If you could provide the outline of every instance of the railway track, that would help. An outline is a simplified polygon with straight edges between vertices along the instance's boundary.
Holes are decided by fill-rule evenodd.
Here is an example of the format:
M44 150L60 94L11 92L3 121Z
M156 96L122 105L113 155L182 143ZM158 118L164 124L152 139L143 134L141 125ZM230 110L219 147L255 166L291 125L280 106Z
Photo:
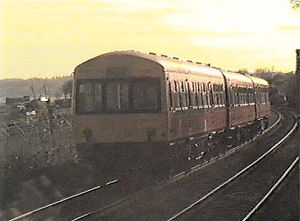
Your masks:
M299 161L299 157L297 157L289 164L287 169L283 171L283 173L267 192L256 205L255 203L253 207L247 214L245 207L248 207L249 201L249 197L252 202L258 197L253 196L254 191L248 195L249 191L249 186L244 185L242 189L247 189L247 193L239 191L233 186L231 191L235 191L239 194L244 194L238 196L231 192L229 192L228 189L222 191L228 191L220 196L214 196L215 198L202 207L199 204L203 202L206 198L202 198L189 206L180 212L169 219L168 220L218 220L239 220L246 221L251 219L259 210L263 205L272 195L278 186L285 180L292 169L296 166ZM215 208L220 206L222 204L224 204L222 208L223 212ZM234 203L234 210L229 209ZM240 210L236 209L238 204L240 204ZM268 221L276 218L274 217L269 217ZM251 182L250 188L254 188ZM244 203L241 202L241 198L245 198L242 200ZM232 200L237 197L236 201ZM239 190L242 187L238 187ZM226 200L225 198L231 198Z
M248 220L255 215L255 213L259 211L259 210L262 206L271 196L281 183L286 179L288 175L295 167L299 161L299 157L296 157L290 165L284 172L283 174L267 193L259 202L244 218L243 221L247 221Z
M291 125L293 125L293 131L296 129L296 125L297 124L292 124L293 119L290 115L284 114L281 124L277 130L263 135L264 139L259 139L253 143L251 148L246 146L244 150L237 154L232 154L231 158L237 158L230 161L216 161L217 163L211 164L204 170L200 170L192 176L188 176L184 179L171 179L168 184L162 185L146 192L148 193L143 193L132 195L131 196L100 209L90 212L88 216L79 217L73 220L79 220L85 218L91 217L91 220L105 217L108 220L166 220L170 218L170 214L180 211L178 208L182 209L182 205L189 205L191 201L195 201L199 199L199 195L205 196L213 189L212 186L220 186L221 180L224 180L224 176L228 177L228 173L233 173L233 177L238 171L239 167L245 167L245 164L251 164L254 157L256 158L269 147L275 145L275 149L268 151L270 153L279 146L278 139L275 144L272 138L277 137L279 134L286 133L291 130ZM285 137L286 140L293 132L290 132ZM262 157L263 160L267 155ZM262 142L265 145L262 147ZM208 174L215 174L213 176Z
M85 196L85 195L93 193L101 189L107 188L114 184L118 183L118 180L117 179L110 181L102 185L99 185L89 189L73 195L62 199L57 201L41 207L28 212L12 219L9 220L12 221L22 220L29 217L34 220L37 219L37 220L41 220L43 217L42 213L46 210L50 209L54 207L59 206L72 200L77 200L81 197Z
M211 164L221 158L226 157L239 150L244 146L257 139L257 137L235 148L229 152L224 153L222 156L219 156L208 161L191 169L189 173L181 173L169 179L168 182L155 187L146 189L133 194L129 195L129 197L125 197L118 200L113 201L113 203L109 203L99 209L91 210L84 210L89 212L84 212L80 213L76 212L76 214L81 214L78 216L68 216L68 219L61 219L64 220L80 220L85 219L89 217L93 217L100 214L101 217L104 214L108 214L113 211L118 210L116 209L121 208L134 200L141 198L150 191L155 191L163 188L171 183L174 183L183 178ZM77 198L76 193L75 197L69 197L36 210L30 212L26 214L25 213L26 217L34 215L34 216L41 212L42 210L47 209L54 206L60 205L60 204L75 198ZM281 119L281 115L276 122L270 127L269 131L278 124ZM16 217L16 218L12 220L18 220L22 219L23 214L20 218ZM94 186L95 190L100 188L95 187ZM86 191L89 192L94 192L92 191ZM84 194L78 194L81 195L86 195ZM266 134L267 131L263 133Z
M294 146L288 145L287 148L278 150L274 153L275 150L285 141L286 141L297 128L297 124L295 124L291 130L279 141L274 145L264 154L246 167L202 197L168 219L168 221L179 220L196 220L194 219L207 220L219 219L226 220L241 220L246 221L256 212L263 203L272 193L279 184L286 176L291 169L295 166L299 159L297 156L294 160L289 159L298 154ZM259 192L268 192L256 206L255 203L259 197ZM281 156L286 151L291 153L284 162ZM251 205L255 205L253 209L243 217L243 214L248 210ZM266 162L260 162L272 153L274 155L267 159ZM247 177L240 177L248 171L251 171L251 174L247 174ZM274 186L271 186L270 191L266 191L269 187L269 183L275 183ZM279 182L274 182L273 180L278 177L280 177ZM267 172L265 171L270 168L273 168ZM258 168L258 164L263 164ZM289 168L287 170L283 169L287 167ZM290 161L294 161L291 165ZM283 176L279 176L282 172ZM254 184L255 180L258 183ZM278 162L282 162L279 165ZM241 179L238 181L235 179Z
M289 173L283 181L267 199L255 214L250 217L250 220L257 221L264 220L268 220L272 217L276 217L277 220L299 220L299 167L295 166ZM299 160L298 163L299 166Z

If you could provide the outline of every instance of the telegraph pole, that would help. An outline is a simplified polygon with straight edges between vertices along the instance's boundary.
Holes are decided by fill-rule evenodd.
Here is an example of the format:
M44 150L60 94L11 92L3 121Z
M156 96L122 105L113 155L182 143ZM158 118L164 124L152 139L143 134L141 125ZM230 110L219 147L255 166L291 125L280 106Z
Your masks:
M297 86L296 84L297 90L297 112L299 117L300 115L300 49L296 49L296 72Z

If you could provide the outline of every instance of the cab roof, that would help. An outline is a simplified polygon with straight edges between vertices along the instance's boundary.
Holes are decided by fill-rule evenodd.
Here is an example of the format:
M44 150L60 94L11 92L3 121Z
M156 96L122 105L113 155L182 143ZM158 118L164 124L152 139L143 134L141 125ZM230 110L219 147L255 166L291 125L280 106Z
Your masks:
M253 82L256 88L257 87L265 87L265 88L269 87L269 85L267 81L263 79L256 77L252 76L248 76Z
M137 51L129 50L127 51L116 51L104 54L101 55L88 60L77 66L76 69L87 65L91 62L100 59L110 56L130 56L137 57L148 60L152 61L160 65L165 71L166 72L174 72L185 73L189 74L190 73L196 74L207 75L222 78L222 75L219 69L217 68L210 67L209 65L200 63L199 62L185 61L178 59L180 58L174 57L169 57L165 55L159 55L150 52L149 54L144 53Z

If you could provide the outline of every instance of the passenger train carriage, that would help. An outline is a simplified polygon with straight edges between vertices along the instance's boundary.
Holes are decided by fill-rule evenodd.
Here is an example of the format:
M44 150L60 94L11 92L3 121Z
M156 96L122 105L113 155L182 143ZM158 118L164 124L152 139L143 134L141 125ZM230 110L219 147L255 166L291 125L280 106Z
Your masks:
M159 56L153 53L147 54L134 51L119 51L98 56L77 66L74 72L73 113L75 141L78 146L79 152L83 154L90 152L90 156L97 152L104 158L109 159L116 158L113 154L124 155L129 159L132 153L140 153L142 158L150 156L154 153L162 159L166 156L170 157L170 149L172 149L171 155L179 155L175 152L181 148L180 153L186 159L207 152L207 139L222 133L221 139L231 138L242 131L245 135L255 128L266 129L270 108L268 93L268 84L265 80L219 69L198 62L182 61L174 57L170 58L164 55ZM196 145L198 153L191 153L191 148L179 147L178 145L191 140L201 141L201 145Z

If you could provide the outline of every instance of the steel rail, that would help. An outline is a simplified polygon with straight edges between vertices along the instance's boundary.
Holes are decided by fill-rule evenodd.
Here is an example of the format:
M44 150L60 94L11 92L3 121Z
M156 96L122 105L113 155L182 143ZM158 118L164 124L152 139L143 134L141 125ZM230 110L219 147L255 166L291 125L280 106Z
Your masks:
M52 207L70 200L86 194L92 192L101 188L109 186L115 183L120 182L116 179L109 182L108 182L104 185L100 185L89 189L76 194L72 195L68 197L57 201L44 206L31 211L14 218L9 220L9 221L13 221L20 220L27 217L32 215L36 213L46 209Z
M199 199L193 203L176 214L167 220L170 221L174 220L181 216L194 207L205 200L212 195L240 176L251 168L257 164L263 159L267 156L273 151L289 137L296 129L298 125L298 124L296 121L292 129L279 141L274 145L266 152L253 162L240 171L232 177L227 180L215 188L204 196Z
M299 157L296 157L294 161L292 162L288 168L283 174L272 187L268 192L260 201L245 217L242 221L246 221L250 219L250 218L262 205L271 195L282 182L287 176L290 172L295 166L299 160Z
M262 132L262 134L264 134L268 132L272 129L280 122L282 118L282 114L275 110L270 110L274 112L279 116L277 120L275 120L277 121L272 124L274 125L272 125Z
M127 200L127 198L123 198L123 199L113 202L113 203L106 206L102 208L92 211L86 213L82 215L71 220L72 221L77 221L92 215L100 212L108 208L114 207L113 206L123 202Z

